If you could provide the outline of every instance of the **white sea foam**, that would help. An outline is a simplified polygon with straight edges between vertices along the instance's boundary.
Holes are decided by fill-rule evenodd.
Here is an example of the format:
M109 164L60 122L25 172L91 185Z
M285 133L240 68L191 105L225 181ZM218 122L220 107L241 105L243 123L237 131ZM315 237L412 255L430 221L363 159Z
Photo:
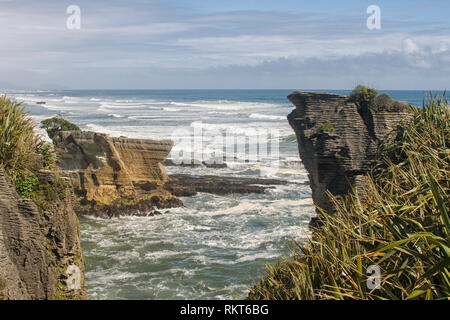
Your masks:
M256 113L252 113L249 117L249 118L256 119L273 120L286 120L286 116L269 115Z
M242 201L242 202L237 205L237 206L226 209L216 211L215 214L228 214L226 215L233 214L239 214L250 211L256 210L260 210L261 208L259 204L250 202L251 201Z
M182 254L182 253L175 251L165 250L161 250L159 251L149 252L145 254L145 259L148 260L154 261L155 260L164 259Z
M249 102L233 101L223 100L209 101L205 101L199 100L201 101L189 102L171 102L170 104L178 106L198 108L206 109L227 110L240 110L262 108L271 108L279 106L275 104L263 103Z
M230 112L214 111L208 111L207 114L225 115L238 115L241 113L237 112Z
M236 261L236 263L241 263L250 261L253 262L259 259L269 260L268 259L280 258L279 253L275 252L272 253L258 253L253 255L251 254L241 254L241 258L240 256Z
M176 108L164 107L163 110L169 112L177 112L183 110L180 108Z
M124 116L117 114L108 114L108 116L115 118L123 118Z

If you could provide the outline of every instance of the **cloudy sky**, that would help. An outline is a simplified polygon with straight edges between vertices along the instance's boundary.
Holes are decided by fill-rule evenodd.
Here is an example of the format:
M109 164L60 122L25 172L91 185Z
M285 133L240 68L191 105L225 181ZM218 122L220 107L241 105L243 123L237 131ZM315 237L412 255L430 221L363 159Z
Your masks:
M265 89L269 88L302 89L349 89L360 83L383 89L450 89L450 0L370 0L316 1L290 0L134 0L0 0L0 88L53 89L212 89ZM367 29L367 7L377 4L381 10L381 30ZM67 28L67 7L77 5L81 10L81 28L73 30Z

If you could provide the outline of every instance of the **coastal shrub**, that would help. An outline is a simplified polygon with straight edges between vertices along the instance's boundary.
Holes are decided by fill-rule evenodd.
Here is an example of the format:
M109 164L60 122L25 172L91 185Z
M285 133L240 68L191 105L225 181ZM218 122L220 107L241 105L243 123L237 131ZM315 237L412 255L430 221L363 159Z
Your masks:
M34 199L33 200L37 206L39 212L43 217L46 211L50 209L55 203L59 205L59 201L64 200L67 195L67 184L63 178L56 176L57 177L53 180L46 183L39 183L38 178L32 178L30 177L22 183L22 179L16 179L16 188L19 194L24 198Z
M377 97L378 93L375 89L364 87L366 86L358 85L351 93L349 96L349 101L353 102L359 107L366 107L370 105L376 97Z
M328 121L319 125L318 130L320 132L330 133L334 133L335 131L335 129L333 123L329 121Z
M52 202L53 201L62 200L66 197L66 193L67 185L63 178L59 177L56 177L56 179L48 183L41 186L41 191L46 201Z
M52 138L57 132L64 131L80 131L80 128L76 125L63 118L62 116L58 115L58 116L41 121L41 128L45 129L49 137Z
M29 174L29 175L17 177L16 180L15 184L16 190L19 195L24 198L33 199L36 197L36 193L38 190L39 185L39 181L36 175L32 174Z
M54 148L53 144L43 140L40 140L36 147L36 153L42 156L42 163L41 163L44 169L51 170L55 168L56 163L57 159L56 152Z
M347 196L339 200L331 196L336 211L333 215L322 212L321 225L313 229L313 238L298 246L292 257L268 268L268 274L248 293L251 299L446 299L450 296L450 221L448 211L450 207L450 154L449 150L450 128L449 120L450 108L445 100L432 98L420 109L414 107L414 118L399 125L381 149L379 163L371 174L367 176L368 186L365 190L354 190ZM380 278L370 278L378 268Z

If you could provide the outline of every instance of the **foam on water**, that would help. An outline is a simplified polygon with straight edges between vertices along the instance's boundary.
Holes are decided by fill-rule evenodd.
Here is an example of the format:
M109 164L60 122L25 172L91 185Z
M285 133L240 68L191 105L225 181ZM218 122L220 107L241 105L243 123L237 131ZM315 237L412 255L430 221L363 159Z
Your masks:
M249 118L254 119L272 120L278 120L282 121L286 120L286 116L268 115L264 114L252 113L249 117Z
M152 217L127 217L105 220L81 217L84 241L83 246L87 255L87 277L96 281L88 283L91 298L101 299L122 297L127 298L132 294L140 294L142 298L163 299L167 298L180 299L206 299L231 298L245 295L246 290L258 279L254 275L263 274L264 264L275 260L285 254L289 253L290 241L303 239L308 236L307 224L313 212L308 188L304 186L290 187L280 193L240 196L219 196L204 194L182 199L186 205L180 208L172 209L164 215ZM133 283L133 288L126 286Z

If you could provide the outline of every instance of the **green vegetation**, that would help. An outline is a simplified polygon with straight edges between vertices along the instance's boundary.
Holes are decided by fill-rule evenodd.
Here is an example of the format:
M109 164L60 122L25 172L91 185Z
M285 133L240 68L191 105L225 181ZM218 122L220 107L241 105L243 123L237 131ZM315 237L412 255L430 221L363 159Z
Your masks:
M67 185L63 178L59 177L56 177L56 179L46 184L42 185L41 189L46 201L50 202L59 200L63 200L66 196L66 193Z
M54 300L69 300L69 299L66 292L67 292L67 286L61 280L59 281L58 282L56 288L55 297L54 295Z
M42 136L38 135L34 132L35 127L31 119L24 109L21 103L9 99L5 96L0 96L0 166L15 184L17 192L21 197L26 198L33 199L42 213L47 207L46 202L65 199L66 185L63 179L58 177L53 181L46 184L40 185L36 173L38 168L53 169L56 161L56 155L52 145L43 140Z
M31 173L31 174L24 176L17 177L16 182L15 184L17 193L23 198L33 199L36 198L36 192L38 191L39 185L39 180L35 174Z
M40 184L37 191L35 193L33 199L37 206L39 211L42 216L45 214L45 211L49 210L52 204L56 203L60 200L65 200L66 196L67 185L63 178L57 176L56 179L45 184Z
M21 197L24 198L33 199L39 201L51 202L55 201L62 200L66 197L66 193L67 185L63 178L57 176L56 179L45 184L39 184L39 179L35 174L31 173L25 176L21 176L17 177L15 182L16 190Z
M34 132L35 127L31 119L25 111L21 103L9 99L5 96L0 96L0 166L4 168L5 172L15 181L17 176L26 175L35 167L41 165L46 168L50 168L54 165L55 157L53 146Z
M57 159L56 153L53 144L47 142L42 140L40 140L38 144L36 149L36 153L42 156L42 160L41 165L42 165L44 169L51 170L55 168L55 166Z
M46 130L49 137L52 138L57 132L64 131L80 131L80 128L76 125L63 118L62 116L58 115L58 116L41 121L41 128L45 129Z
M329 121L326 122L319 125L318 130L319 132L330 133L334 133L335 131L335 129L333 123Z
M332 197L336 210L335 214L322 213L321 226L313 230L313 237L305 244L301 244L291 259L286 259L273 266L268 266L268 274L250 291L249 298L256 299L447 299L450 295L450 222L448 210L450 206L450 153L449 149L450 131L449 117L450 107L444 100L431 97L430 102L421 109L414 108L413 120L401 124L382 148L379 164L368 178L367 190L352 193L340 200ZM368 289L369 266L378 266L382 274L378 288Z
M351 101L355 103L358 107L366 107L370 105L376 97L377 97L378 93L375 89L364 87L366 86L358 85L352 92L349 96L349 101Z
M15 183L17 193L23 198L32 199L36 204L41 215L43 216L53 203L66 198L67 184L63 178L56 176L55 179L44 184L39 182L38 178L35 174L31 173L25 176L17 176Z

